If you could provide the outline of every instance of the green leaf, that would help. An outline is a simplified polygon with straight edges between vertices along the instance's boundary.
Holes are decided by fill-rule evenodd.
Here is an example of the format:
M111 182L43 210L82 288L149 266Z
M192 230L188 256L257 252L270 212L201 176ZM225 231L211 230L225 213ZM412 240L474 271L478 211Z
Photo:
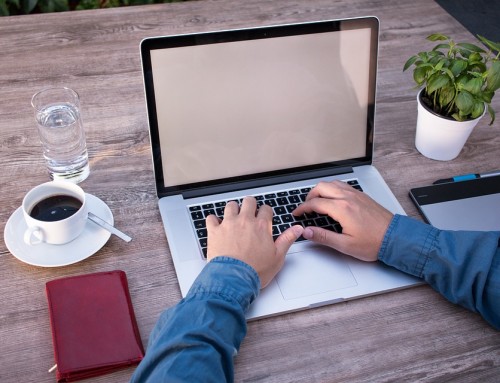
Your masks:
M472 111L473 110L475 101L473 96L468 92L464 90L459 92L455 101L455 103L458 109L459 109L459 113L464 116L469 115Z
M482 84L483 86L483 81L481 77L476 77L478 78L473 78L467 82L464 86L464 89L471 93L471 94L476 95L481 92Z
M448 44L439 44L435 46L432 50L433 51L437 51L439 49L443 49L447 50L450 49L450 45Z
M43 12L56 12L69 10L68 0L39 0L39 5Z
M0 0L0 16L8 16L10 13L5 0Z
M490 49L493 51L495 51L500 52L500 43L496 43L485 38L485 37L478 35L477 34L478 39Z
M446 62L446 60L442 59L440 59L435 66L435 68L433 68L437 71L440 71L443 67Z
M431 34L431 35L427 37L427 40L434 41L445 40L449 40L451 39L447 36L442 34Z
M467 62L464 60L459 59L454 61L453 61L451 66L450 69L454 76L457 77L467 68Z
M468 50L473 52L486 53L483 49L473 44L469 43L458 43L457 45Z
M448 76L440 73L435 74L429 78L427 86L427 90L428 94L432 94L435 91L447 85L448 85L449 81L450 81Z
M38 0L22 0L23 8L24 13L28 14L32 12L38 3Z
M491 117L491 120L489 125L491 126L495 120L495 112L491 106L492 105L488 105L488 111Z
M418 55L424 62L427 62L429 58L429 56L427 52L419 52Z
M489 104L491 103L494 96L495 92L486 90L482 92L481 97L483 101Z
M488 71L486 79L487 83L486 89L489 91L493 91L493 92L499 89L500 87L500 61L493 61L491 66Z
M469 61L474 62L482 62L482 57L480 53L478 52L473 52L469 57Z
M479 117L483 114L485 107L484 103L479 101L476 101L474 104L473 111L472 109L471 117L474 119Z
M455 91L454 87L450 86L446 87L443 87L439 93L439 96L438 101L442 109L444 109L448 104L452 102L455 96Z
M414 70L413 75L414 80L418 85L422 85L425 81L427 76L427 69L424 67L419 67Z
M405 64L403 69L403 73L405 71L418 60L419 57L417 56L413 56L409 58Z

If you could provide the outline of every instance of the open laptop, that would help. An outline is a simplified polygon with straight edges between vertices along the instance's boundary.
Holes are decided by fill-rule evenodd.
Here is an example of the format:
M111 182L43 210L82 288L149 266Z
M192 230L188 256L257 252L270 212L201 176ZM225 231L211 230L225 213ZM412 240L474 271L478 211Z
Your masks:
M160 211L183 297L205 264L206 231L203 218L210 213L222 214L225 202L253 194L262 203L270 204L276 212L288 214L272 231L276 235L291 223L290 212L319 181L343 180L362 190L394 213L405 214L402 208L372 163L379 21L373 17L359 18L149 38L141 42L141 53L154 168ZM307 241L298 241L290 249L283 269L251 306L246 318L256 318L313 307L412 286L421 281L378 263L365 263ZM324 217L304 217L303 224L323 223L338 231L338 226Z

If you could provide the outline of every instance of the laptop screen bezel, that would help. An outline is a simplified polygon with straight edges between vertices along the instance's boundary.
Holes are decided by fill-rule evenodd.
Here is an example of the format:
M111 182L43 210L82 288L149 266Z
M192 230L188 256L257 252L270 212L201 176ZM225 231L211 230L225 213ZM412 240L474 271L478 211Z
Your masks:
M179 35L155 37L144 39L140 45L145 94L148 116L153 163L157 193L159 198L170 195L181 194L203 195L204 190L232 191L239 183L246 184L245 188L273 184L278 179L284 179L289 180L306 178L312 172L319 174L332 175L349 168L372 164L376 89L379 25L378 18L371 16L366 17L280 25ZM370 63L368 105L366 125L366 151L365 156L351 159L291 168L233 177L165 187L161 154L160 139L158 123L156 116L156 104L152 70L151 51L161 49L263 39L357 29L369 28L371 32L370 51Z

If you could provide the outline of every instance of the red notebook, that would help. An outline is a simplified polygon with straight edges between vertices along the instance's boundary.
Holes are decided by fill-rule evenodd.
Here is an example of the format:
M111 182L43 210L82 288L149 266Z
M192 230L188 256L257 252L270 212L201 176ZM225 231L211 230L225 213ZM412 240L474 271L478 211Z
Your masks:
M131 301L125 272L119 270L63 278L48 282L46 285L55 359L57 366L57 382L69 382L105 374L127 366L138 364L144 356L144 352Z

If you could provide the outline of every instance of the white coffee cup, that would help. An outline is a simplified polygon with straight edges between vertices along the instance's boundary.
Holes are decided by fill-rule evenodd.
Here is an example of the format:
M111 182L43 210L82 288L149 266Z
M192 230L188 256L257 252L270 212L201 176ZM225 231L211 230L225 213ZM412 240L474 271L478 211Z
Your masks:
M30 245L36 245L42 243L58 245L67 243L75 239L82 233L85 228L88 216L88 206L84 191L81 187L68 181L52 181L37 186L29 191L25 196L22 203L23 214L28 227L24 234L24 242Z

